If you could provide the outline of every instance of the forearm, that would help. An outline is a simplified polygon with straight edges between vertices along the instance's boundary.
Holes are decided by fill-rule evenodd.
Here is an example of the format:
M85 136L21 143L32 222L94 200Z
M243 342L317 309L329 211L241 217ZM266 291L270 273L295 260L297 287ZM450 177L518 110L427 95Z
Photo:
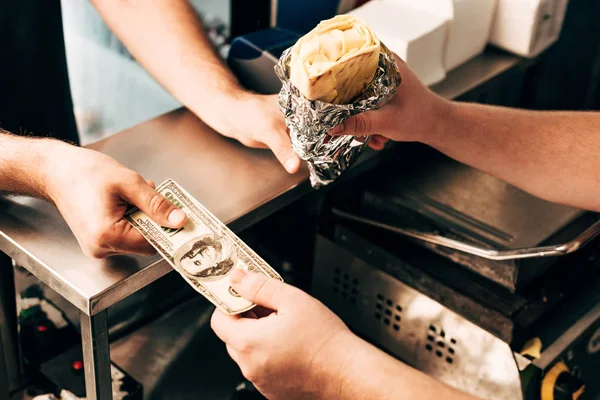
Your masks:
M200 19L191 5L185 0L92 0L94 4L112 30L126 46L130 52L169 92L208 124L226 135L227 123L212 110L229 108L233 101L245 94L235 78L215 52L206 35Z
M451 109L442 122L443 128L422 140L453 158L498 177L530 193L547 200L580 208L600 211L600 113L584 112L540 112L454 102Z
M49 139L40 139L24 138L12 135L0 129L0 192L29 195L48 199L47 181L46 172L48 168L49 161L48 157L54 150L57 146L69 146L60 142Z
M440 382L415 369L410 367L360 339L355 338L361 342L352 344L352 353L347 360L341 374L342 381L339 387L339 395L332 395L331 398L352 400L359 399L396 400L401 399L414 399L425 400L429 399L460 400L473 400L474 398Z

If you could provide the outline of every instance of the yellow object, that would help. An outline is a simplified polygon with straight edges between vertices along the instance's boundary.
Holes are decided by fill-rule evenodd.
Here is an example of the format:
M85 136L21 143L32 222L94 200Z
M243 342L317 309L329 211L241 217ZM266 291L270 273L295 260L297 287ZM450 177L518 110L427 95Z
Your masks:
M529 356L533 358L534 359L538 359L541 357L542 343L540 339L536 337L537 338L530 339L524 346L520 354L523 356Z
M573 400L578 400L585 391L585 385L583 385L578 391L573 394Z
M317 100L337 104L345 104L349 102L364 90L374 77L377 70L381 48L380 41L363 21L352 15L340 15L331 19L323 21L299 40L292 49L292 54L290 64L290 81L309 100Z
M568 368L564 362L559 361L546 373L542 381L541 390L541 395L540 400L554 400L554 391L557 380L560 374L564 372L569 372Z

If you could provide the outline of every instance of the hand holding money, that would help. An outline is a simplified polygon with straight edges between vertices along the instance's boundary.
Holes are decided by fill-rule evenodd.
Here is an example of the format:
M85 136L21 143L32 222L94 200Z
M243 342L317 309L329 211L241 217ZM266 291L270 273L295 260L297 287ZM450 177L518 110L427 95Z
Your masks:
M244 270L264 275L282 281L280 275L273 269L219 220L173 180L169 179L158 186L157 191L187 215L189 221L180 229L171 229L159 225L136 207L126 213L125 217L191 286L224 312L230 315L242 313L254 307L254 303L241 297L231 286L228 276L235 270Z
M234 288L242 295L258 305L253 315L246 317L231 317L215 311L211 321L211 326L219 338L226 343L228 352L240 367L245 377L250 380L263 395L270 399L339 399L339 384L342 379L340 372L349 353L357 347L359 341L338 317L320 302L295 287L259 274L243 273L236 271L231 278Z
M44 193L39 194L55 204L75 236L83 252L90 257L103 258L118 254L138 254L147 255L154 254L154 248L122 218L129 203L145 211L152 219L172 228L182 227L185 222L185 214L155 191L153 186L137 173L127 168L105 154L53 140L32 140L32 145L40 148L33 154L43 154L47 161L41 163L39 172L43 180ZM14 143L27 142L31 139L16 138Z

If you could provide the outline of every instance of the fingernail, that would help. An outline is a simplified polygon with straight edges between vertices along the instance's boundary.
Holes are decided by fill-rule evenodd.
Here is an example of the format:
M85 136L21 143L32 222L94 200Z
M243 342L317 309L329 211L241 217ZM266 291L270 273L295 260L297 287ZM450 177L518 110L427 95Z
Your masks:
M236 269L230 274L229 279L231 283L236 284L240 284L245 277L247 276L247 272L243 270L239 269Z
M186 215L182 210L178 209L173 209L170 213L168 217L168 221L172 224L174 225L178 225L184 221L186 217Z
M297 158L293 157L284 162L284 166L287 172L292 173L296 172L296 171L298 167L298 162Z

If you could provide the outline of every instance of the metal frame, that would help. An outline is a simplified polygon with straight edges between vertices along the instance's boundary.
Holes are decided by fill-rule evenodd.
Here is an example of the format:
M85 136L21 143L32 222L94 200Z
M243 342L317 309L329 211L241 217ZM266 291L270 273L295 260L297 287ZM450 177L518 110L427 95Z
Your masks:
M600 303L598 303L563 334L547 348L542 353L541 357L533 361L533 364L545 372L551 364L555 362L564 351L572 345L575 339L579 337L592 326L596 323L600 317Z
M171 268L158 258L152 260L130 257L103 263L89 261L75 251L77 244L69 229L53 206L41 200L14 197L5 203L8 210L0 212L0 250L9 255L0 254L0 319L2 323L0 349L0 400L7 398L7 388L12 388L22 380L16 330L15 293L11 258L27 269L40 280L81 310L82 338L88 399L112 399L106 312L107 308L166 274ZM94 144L90 148L111 155L129 167L149 176L161 176L169 171L162 165L148 165L143 157L136 158L136 152L128 153L130 144L139 142L140 137L159 146L164 143L164 129L173 128L180 143L194 141L192 148L215 147L220 151L231 151L232 144L211 130L186 111L178 110ZM239 202L234 209L221 210L219 217L238 232L311 191L304 169L303 172L290 177L284 172L273 173L271 188L264 188L264 196L256 203ZM496 51L489 51L448 74L447 79L432 89L441 96L449 99L457 97L523 63L522 59ZM101 290L89 290L82 288L72 276L65 277L56 267L62 256L74 266L89 267L92 275L117 266L127 273ZM250 162L257 157L247 155L255 151L244 149L235 152ZM273 171L280 171L277 161L272 158ZM224 160L217 168L227 168L230 160ZM177 147L170 150L175 153L183 150ZM366 156L360 163L369 164ZM253 176L249 175L245 179L251 181ZM263 162L266 172L269 165ZM247 190L257 191L254 186Z
M0 393L0 400L4 394L9 398L10 394L21 388L23 384L23 377L18 336L18 326L14 280L13 264L11 259L2 253L0 253L0 361L0 388L5 385L7 393Z
M0 252L0 400L10 400L11 395L23 387L24 379L18 334L18 319L16 305L16 297L13 262L11 258ZM112 386L110 352L108 337L108 326L107 311L103 310L92 316L80 312L81 328L81 334L85 372L86 400L112 400Z
M0 400L10 400L10 389L8 383L8 372L5 364L4 357L0 357ZM0 355L4 354L3 347L2 339L2 335L0 333Z
M108 338L108 324L107 311L105 310L92 316L89 316L83 313L80 314L83 355L85 370L86 399L90 400L105 399L112 400L112 384L111 371L110 350ZM110 385L105 383L110 381Z
M574 239L566 243L554 245L506 250L499 250L489 249L445 237L433 232L423 232L415 230L407 229L391 225L345 212L338 209L332 209L333 214L342 218L387 230L420 241L459 251L476 256L495 261L511 260L557 256L561 256L575 252L586 245L600 234L600 219Z
M369 264L323 236L318 236L312 287L313 294L322 301L362 336L417 369L443 382L478 398L500 400L514 400L523 399L519 371L512 350L508 344L434 300Z

